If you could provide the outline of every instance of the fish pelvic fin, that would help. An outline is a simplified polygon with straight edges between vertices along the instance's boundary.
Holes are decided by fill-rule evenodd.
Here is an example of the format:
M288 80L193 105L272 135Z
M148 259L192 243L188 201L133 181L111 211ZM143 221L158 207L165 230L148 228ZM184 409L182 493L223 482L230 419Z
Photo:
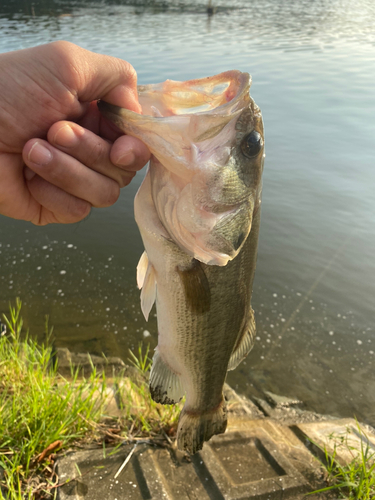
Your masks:
M151 396L154 401L163 404L174 404L179 402L182 398L184 394L184 390L180 380L179 375L172 371L170 367L163 361L157 348L153 358L153 362L150 375L150 384L149 382Z
M137 266L137 285L139 289L142 289L145 279L148 266L149 262L147 253L145 250L142 254Z
M152 264L148 261L147 271L145 275L140 297L141 301L141 308L146 321L148 321L149 314L156 299L156 290L157 286L156 279L156 273L154 268Z
M228 371L233 370L237 367L240 363L249 353L253 346L254 342L256 328L255 325L254 313L251 307L249 317L244 329L235 346L229 361L228 367Z
M218 407L203 413L183 408L180 415L177 433L177 446L179 450L193 454L202 449L204 442L209 440L213 435L224 433L227 426L227 409L223 398Z

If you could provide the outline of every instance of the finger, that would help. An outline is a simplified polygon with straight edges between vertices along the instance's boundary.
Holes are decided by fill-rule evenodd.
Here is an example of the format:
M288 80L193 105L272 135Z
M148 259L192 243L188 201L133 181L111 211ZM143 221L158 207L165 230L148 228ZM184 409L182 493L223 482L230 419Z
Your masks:
M143 142L136 138L122 134L113 144L110 153L110 158L113 164L117 165L129 171L135 172L143 168L150 159L151 153Z
M99 207L106 207L115 203L119 197L120 189L119 185L116 181L93 170L87 167L71 156L53 147L46 141L38 139L33 139L27 142L23 150L23 159L26 165L35 173L51 184L76 197L89 202L92 206Z
M129 172L113 164L110 159L111 144L97 135L73 122L61 121L53 125L50 129L47 136L49 143L56 148L74 158L84 165L101 174L114 180L122 187L128 185L135 174L134 172Z
M103 117L100 112L97 106L97 101L92 101L89 105L85 114L76 122L84 128L91 131L96 134L110 141L110 142L114 142L117 138L124 134L123 132L111 122Z
M26 167L25 170L25 176L28 188L32 196L41 206L40 210L31 221L33 223L37 225L45 225L51 223L72 223L77 222L85 218L90 212L92 206L88 202L73 196L48 182L36 174L29 180L27 180L32 171Z
M133 67L127 62L121 59L91 52L69 42L63 41L59 41L51 44L53 51L54 60L61 60L61 81L65 81L77 96L80 102L89 102L101 98L111 103L137 112L141 112L141 108L138 102L137 85L137 76ZM69 71L65 70L69 67Z

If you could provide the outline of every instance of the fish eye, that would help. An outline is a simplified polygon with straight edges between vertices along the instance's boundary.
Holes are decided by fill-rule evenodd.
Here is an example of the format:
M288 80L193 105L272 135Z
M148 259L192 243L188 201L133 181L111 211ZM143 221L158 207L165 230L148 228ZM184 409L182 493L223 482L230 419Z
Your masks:
M261 150L263 145L263 141L261 135L257 131L253 130L251 133L244 137L241 143L241 149L243 153L246 157L251 158L257 155Z

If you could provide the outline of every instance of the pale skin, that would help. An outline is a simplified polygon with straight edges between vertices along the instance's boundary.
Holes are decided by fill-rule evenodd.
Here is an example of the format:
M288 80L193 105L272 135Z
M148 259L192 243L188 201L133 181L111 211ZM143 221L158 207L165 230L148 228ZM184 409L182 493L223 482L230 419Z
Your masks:
M92 207L108 207L117 201L121 188L129 184L136 172L146 164L150 156L148 149L139 139L124 135L113 125L100 115L96 105L98 99L141 113L136 90L136 74L131 65L123 60L90 52L68 42L55 42L50 44L0 55L0 214L17 219L29 221L36 225L45 225L51 223L73 223L81 220L89 214Z

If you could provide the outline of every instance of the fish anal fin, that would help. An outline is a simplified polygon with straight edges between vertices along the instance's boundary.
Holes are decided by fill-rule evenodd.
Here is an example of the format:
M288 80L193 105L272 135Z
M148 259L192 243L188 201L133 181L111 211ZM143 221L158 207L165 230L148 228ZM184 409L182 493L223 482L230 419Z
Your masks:
M227 411L225 403L223 399L218 407L205 412L196 412L183 408L179 420L177 434L177 445L179 450L193 454L202 449L204 442L209 440L214 435L225 432L227 425Z
M148 266L149 263L148 258L146 251L144 251L141 256L137 266L137 285L139 289L142 289L145 279Z
M210 286L202 265L198 260L193 259L190 267L186 269L177 268L177 272L179 275L183 285L186 300L190 310L194 313L204 313L209 311L211 306L211 295Z
M237 367L242 360L248 355L253 346L255 334L255 325L254 312L250 307L250 312L249 317L243 330L241 335L238 340L232 353L228 366L228 371L233 370Z
M148 321L149 314L156 299L156 275L155 270L151 263L149 262L142 289L140 299L141 297L141 308L146 321Z
M150 377L150 391L153 401L163 404L174 404L178 402L182 399L184 392L179 375L172 371L170 367L163 361L158 350L156 350L153 358L153 362Z

